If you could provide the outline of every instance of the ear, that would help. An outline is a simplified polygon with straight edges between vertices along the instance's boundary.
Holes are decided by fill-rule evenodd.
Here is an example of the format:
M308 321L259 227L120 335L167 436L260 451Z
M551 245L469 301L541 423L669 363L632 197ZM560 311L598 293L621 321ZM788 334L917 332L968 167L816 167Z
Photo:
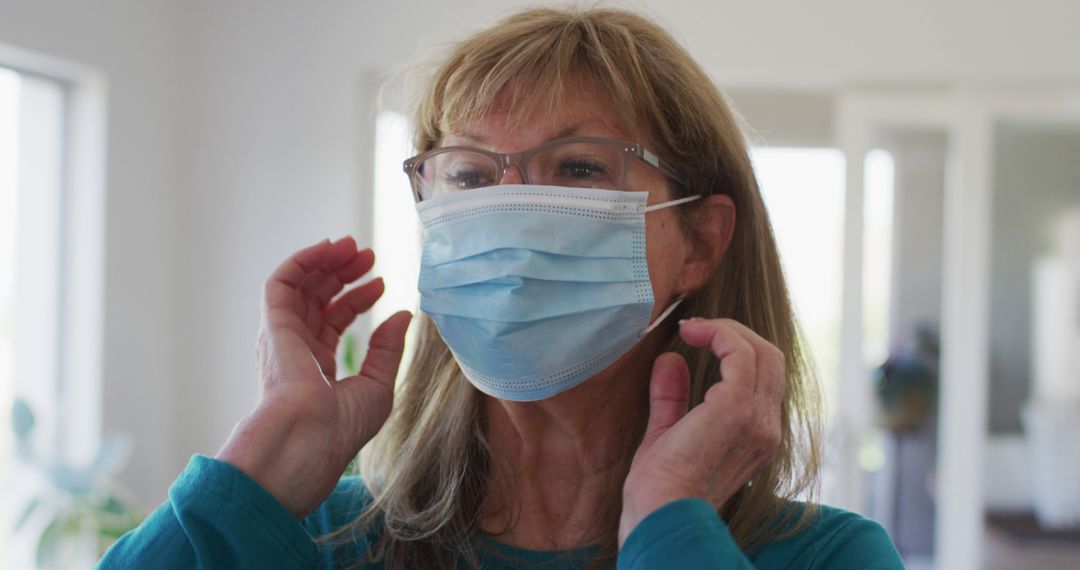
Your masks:
M704 286L713 275L730 245L736 222L736 209L732 197L722 194L705 197L701 204L691 216L688 254L684 262L676 288L676 294L686 295Z

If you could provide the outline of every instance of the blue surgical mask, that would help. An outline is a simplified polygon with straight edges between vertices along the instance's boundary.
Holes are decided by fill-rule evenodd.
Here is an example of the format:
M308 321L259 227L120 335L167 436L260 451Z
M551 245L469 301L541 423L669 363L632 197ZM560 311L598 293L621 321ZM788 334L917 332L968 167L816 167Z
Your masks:
M645 215L650 211L694 200L697 196L646 206L648 193L532 185L502 185L441 195L416 205L424 232L419 285L422 310L431 317L468 380L484 393L504 400L531 401L548 398L578 385L610 366L674 310L677 302L650 324L654 301L646 260Z

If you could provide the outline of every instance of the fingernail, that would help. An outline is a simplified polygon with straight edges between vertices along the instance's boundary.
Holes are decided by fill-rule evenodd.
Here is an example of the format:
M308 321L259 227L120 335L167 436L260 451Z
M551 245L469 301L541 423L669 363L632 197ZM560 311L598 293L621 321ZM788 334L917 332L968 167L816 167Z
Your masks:
M678 321L678 324L681 325L685 324L689 322L694 322L704 320L703 318L699 317L690 317L692 318L682 319Z

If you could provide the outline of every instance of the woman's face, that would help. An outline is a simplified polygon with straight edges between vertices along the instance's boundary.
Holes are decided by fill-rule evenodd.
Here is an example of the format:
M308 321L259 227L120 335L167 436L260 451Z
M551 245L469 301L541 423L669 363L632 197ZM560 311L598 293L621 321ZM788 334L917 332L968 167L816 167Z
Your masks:
M655 148L630 126L623 125L595 89L576 86L565 90L564 98L552 116L539 113L520 122L512 133L508 127L509 114L499 105L481 120L464 125L459 131L446 135L441 146L472 146L502 153L512 153L528 150L551 140L575 135L594 136L638 142L651 151ZM646 214L646 240L647 260L655 301L652 315L654 319L677 297L697 285L689 282L683 268L691 252L689 243L679 224L674 208L664 208ZM660 203L672 199L666 176L652 166L635 159L626 178L625 189L631 191L648 191L648 204ZM502 184L519 184L523 182L520 171L513 165L502 178Z

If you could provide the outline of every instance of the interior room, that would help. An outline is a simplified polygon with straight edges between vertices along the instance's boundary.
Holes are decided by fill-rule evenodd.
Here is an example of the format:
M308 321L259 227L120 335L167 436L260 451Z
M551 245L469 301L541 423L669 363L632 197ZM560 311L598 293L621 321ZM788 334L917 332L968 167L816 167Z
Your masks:
M361 358L376 326L401 309L418 312L421 232L403 161L414 154L412 115L417 82L455 43L525 7L566 3L476 0L461 3L253 0L0 0L0 485L0 568L92 568L110 544L161 505L193 454L213 457L261 398L256 347L266 277L293 252L324 239L349 236L378 255L370 275L385 279L385 296L350 326L337 357L345 368ZM823 393L824 460L817 500L872 518L884 528L908 568L995 569L1080 567L1080 261L1080 6L1073 2L931 1L903 2L641 0L598 4L632 10L669 31L713 79L737 115L774 232L797 319ZM407 361L419 338L411 328L405 344Z

